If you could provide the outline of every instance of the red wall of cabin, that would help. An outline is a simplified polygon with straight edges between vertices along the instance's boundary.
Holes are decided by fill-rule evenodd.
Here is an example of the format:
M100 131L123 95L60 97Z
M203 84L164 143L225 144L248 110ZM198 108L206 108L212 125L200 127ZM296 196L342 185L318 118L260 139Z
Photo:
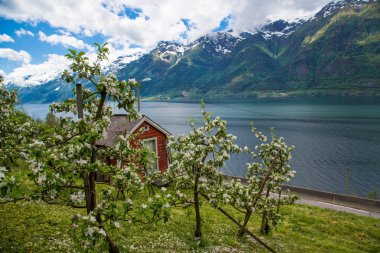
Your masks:
M138 138L138 139L142 140L146 139L155 138L157 139L157 150L159 169L161 171L166 171L168 167L168 156L166 148L166 139L167 141L166 135L148 123L144 122L138 127L134 133L138 132L142 128L143 128L147 125L149 126L149 130L142 133Z

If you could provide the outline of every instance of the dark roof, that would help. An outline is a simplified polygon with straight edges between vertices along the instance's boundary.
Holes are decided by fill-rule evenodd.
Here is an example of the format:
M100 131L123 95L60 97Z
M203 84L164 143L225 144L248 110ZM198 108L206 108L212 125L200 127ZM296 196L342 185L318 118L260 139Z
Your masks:
M118 136L122 135L128 132L132 132L136 130L141 123L147 122L160 131L168 136L172 135L170 133L148 117L144 115L140 118L135 120L130 121L128 115L124 114L114 114L111 118L111 122L109 127L107 130L107 138L102 138L96 142L96 146L113 146L116 144Z
M130 131L142 120L142 118L135 120L130 121L128 115L122 114L116 114L111 117L111 122L109 127L107 130L107 136L106 138L102 138L96 142L96 145L101 146L113 146L116 144L118 136Z

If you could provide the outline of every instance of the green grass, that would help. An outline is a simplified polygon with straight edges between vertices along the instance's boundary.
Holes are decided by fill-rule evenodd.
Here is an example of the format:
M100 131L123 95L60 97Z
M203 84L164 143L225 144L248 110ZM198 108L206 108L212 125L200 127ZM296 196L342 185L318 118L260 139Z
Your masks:
M282 224L268 236L260 237L278 252L380 252L380 220L303 205L286 206L282 209L283 219ZM236 226L208 204L204 204L201 210L203 218L203 239L202 244L197 246L193 238L193 231L195 223L193 214L188 215L185 211L179 208L173 209L172 218L167 224L161 223L154 225L141 225L131 226L127 224L123 224L124 229L113 235L113 237L123 252L129 251L134 252L265 252L261 246L249 238L238 239L234 236L237 230ZM52 206L41 203L11 203L0 206L0 252L75 252L75 246L69 235L71 216L79 210L60 206ZM259 217L255 217L249 228L258 235ZM242 219L241 215L228 209L237 218Z

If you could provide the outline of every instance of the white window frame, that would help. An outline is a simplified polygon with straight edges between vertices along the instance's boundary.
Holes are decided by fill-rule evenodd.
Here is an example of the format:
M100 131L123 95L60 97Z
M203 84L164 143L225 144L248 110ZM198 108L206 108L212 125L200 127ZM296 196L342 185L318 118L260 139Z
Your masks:
M158 146L158 139L157 137L153 137L151 138L143 139L143 143L153 140L155 141L155 146L156 154L157 158L155 159L157 159L156 163L157 161L157 171L160 171L159 161Z

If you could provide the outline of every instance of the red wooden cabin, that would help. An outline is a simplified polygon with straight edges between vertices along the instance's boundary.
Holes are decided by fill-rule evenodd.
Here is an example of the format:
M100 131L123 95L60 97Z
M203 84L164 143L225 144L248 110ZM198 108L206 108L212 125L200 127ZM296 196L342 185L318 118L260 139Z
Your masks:
M138 139L142 140L143 144L150 148L157 156L157 160L153 162L153 168L149 168L152 169L162 171L166 171L168 167L169 161L169 156L168 151L166 147L167 139L171 135L169 132L152 120L145 115L144 115L139 119L130 121L127 115L123 114L116 114L111 117L111 123L107 131L107 137L99 140L95 144L99 147L113 146L116 144L118 136L123 135L129 133L133 134L138 132L142 129L142 134L139 135ZM117 161L111 158L107 158L110 164L117 164Z

